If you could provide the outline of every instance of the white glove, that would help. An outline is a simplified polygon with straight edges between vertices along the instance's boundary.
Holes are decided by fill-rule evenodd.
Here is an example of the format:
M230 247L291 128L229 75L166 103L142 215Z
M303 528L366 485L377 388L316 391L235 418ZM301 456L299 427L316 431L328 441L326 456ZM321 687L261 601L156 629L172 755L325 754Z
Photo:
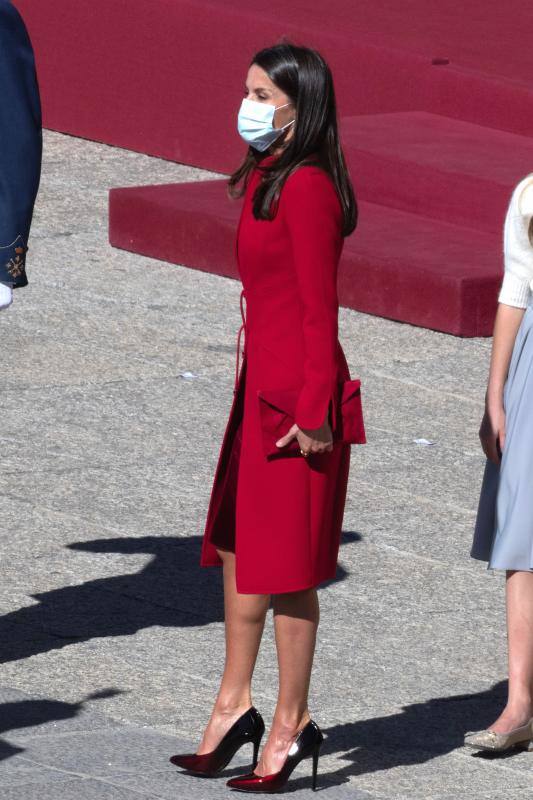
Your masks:
M0 310L6 308L11 304L13 299L12 288L13 285L12 282L4 282L0 281Z

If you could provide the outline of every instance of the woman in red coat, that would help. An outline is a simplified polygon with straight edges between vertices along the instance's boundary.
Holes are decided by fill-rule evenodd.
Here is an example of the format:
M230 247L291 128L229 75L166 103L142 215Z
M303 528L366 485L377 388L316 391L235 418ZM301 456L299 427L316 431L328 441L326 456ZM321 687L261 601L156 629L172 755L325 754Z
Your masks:
M339 407L338 386L351 377L338 338L337 268L345 236L354 230L358 212L338 137L335 99L330 69L316 51L283 43L257 53L249 69L237 129L250 146L242 166L229 178L230 189L244 179L244 200L236 238L236 254L243 287L241 298L244 344L243 360L239 370L239 343L234 397L215 476L203 540L201 566L223 565L225 601L226 661L218 697L197 753L173 756L171 761L195 773L217 774L245 741L254 742L254 772L228 781L229 787L251 791L278 791L300 759L313 755L314 786L322 734L308 712L308 693L319 614L316 586L335 577L348 477L350 446L331 437ZM251 702L251 680L267 612L272 599L279 670L279 694L270 734L257 764L258 749L265 723Z

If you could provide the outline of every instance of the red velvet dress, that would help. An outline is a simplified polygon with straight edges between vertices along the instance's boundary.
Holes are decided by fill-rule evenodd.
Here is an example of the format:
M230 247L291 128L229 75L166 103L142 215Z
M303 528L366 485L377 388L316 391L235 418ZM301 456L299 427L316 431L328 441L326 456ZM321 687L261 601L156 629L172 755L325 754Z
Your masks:
M241 298L245 336L243 360L216 469L204 534L200 564L206 566L222 564L214 546L235 552L237 592L244 593L282 593L309 588L335 576L348 479L350 445L335 442L333 451L304 457L294 452L267 459L263 446L258 392L269 390L299 390L294 418L301 429L319 429L329 411L334 414L337 382L351 378L338 335L337 268L344 240L341 233L342 211L331 177L318 167L307 165L299 167L284 183L274 220L255 220L252 211L252 196L261 174L255 168L246 191L236 236L237 261L243 286ZM268 164L276 157L268 154L260 163Z

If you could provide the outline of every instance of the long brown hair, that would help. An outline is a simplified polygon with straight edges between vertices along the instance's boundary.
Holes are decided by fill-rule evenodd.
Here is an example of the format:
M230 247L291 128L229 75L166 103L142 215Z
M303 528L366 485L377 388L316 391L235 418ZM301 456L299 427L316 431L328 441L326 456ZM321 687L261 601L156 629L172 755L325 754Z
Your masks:
M258 166L263 175L253 197L253 213L256 219L272 219L285 180L302 163L317 165L329 174L335 186L343 211L342 236L349 236L357 226L358 211L354 191L339 139L335 96L331 71L323 58L316 50L291 44L285 39L279 44L263 49L254 55L250 65L255 64L265 71L271 81L289 97L296 110L296 121L292 127L293 133L280 154L271 165ZM235 198L243 196L251 173L266 154L249 146L245 158L228 180L228 195ZM243 185L238 187L242 179Z

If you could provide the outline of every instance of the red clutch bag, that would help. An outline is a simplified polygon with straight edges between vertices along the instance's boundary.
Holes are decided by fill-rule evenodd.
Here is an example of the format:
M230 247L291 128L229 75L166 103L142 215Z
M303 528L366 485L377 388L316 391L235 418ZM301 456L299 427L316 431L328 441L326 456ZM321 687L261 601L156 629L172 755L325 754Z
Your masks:
M263 445L264 452L267 457L289 453L300 455L300 447L296 438L282 448L276 447L276 442L287 433L295 422L295 411L299 393L298 389L290 390L259 390L258 394ZM349 444L362 444L366 443L361 397L361 383L359 379L343 381L339 386L335 427L332 431L334 440Z

